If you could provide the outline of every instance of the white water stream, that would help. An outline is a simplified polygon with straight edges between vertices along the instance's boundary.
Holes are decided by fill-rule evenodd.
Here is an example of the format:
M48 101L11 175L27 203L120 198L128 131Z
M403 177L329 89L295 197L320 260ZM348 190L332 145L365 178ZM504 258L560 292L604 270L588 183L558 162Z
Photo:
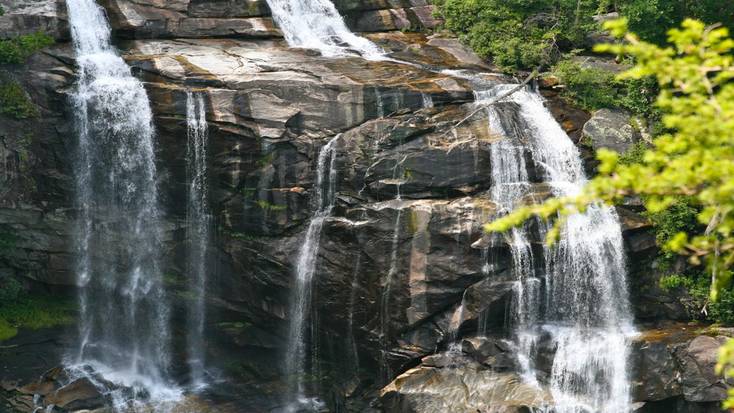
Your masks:
M356 53L369 60L377 60L382 58L384 53L380 48L370 41L351 32L347 27L343 19L333 4L330 0L266 0L270 9L274 20L283 33L288 44L292 47L308 48L318 50L326 57L342 56Z
M286 354L285 368L290 387L289 411L300 411L299 409L313 409L321 403L317 400L306 397L306 380L307 364L305 359L308 355L307 342L307 335L313 328L306 323L310 320L313 288L312 283L316 268L321 232L325 220L330 216L336 200L336 189L337 171L335 166L336 160L336 145L341 135L337 135L321 148L317 161L317 177L314 187L313 197L315 209L296 260L296 270L295 287L292 294L289 310L288 350Z
M204 94L188 91L187 96L187 154L186 152L188 192L186 222L187 220L187 272L189 279L189 287L192 294L193 305L189 309L188 328L187 335L190 376L192 387L199 388L205 386L205 350L204 327L206 317L207 263L207 254L209 246L211 221L208 199L207 153L208 131Z
M614 209L592 205L586 213L570 216L563 227L559 243L545 249L545 290L547 307L544 314L540 315L540 280L534 276L531 254L523 228L515 230L509 235L517 283L513 316L520 361L526 377L533 370L528 358L540 332L549 333L556 352L552 368L550 385L555 404L548 410L559 413L580 413L584 412L621 413L630 411L630 388L627 370L628 340L634 333L626 283L625 257L619 221ZM516 104L525 129L521 132L528 140L527 148L544 181L551 185L556 196L578 194L586 180L578 150L545 107L540 96L528 90L521 90L504 99ZM529 187L527 172L519 170L525 167L522 148L511 142L496 109L489 108L489 120L502 139L492 147L493 173L493 198L503 207L511 209ZM487 95L500 96L516 85L502 85L488 91Z
M170 351L169 304L163 287L160 259L162 233L155 165L152 114L145 89L110 43L110 29L102 9L92 0L67 0L67 7L77 66L78 80L72 94L78 137L75 161L76 205L79 215L75 240L78 254L77 281L80 291L80 334L78 352L69 356L67 363L74 372L101 373L107 380L133 388L134 393L118 403L136 403L139 396L147 399L168 400L179 398L180 392L169 380Z

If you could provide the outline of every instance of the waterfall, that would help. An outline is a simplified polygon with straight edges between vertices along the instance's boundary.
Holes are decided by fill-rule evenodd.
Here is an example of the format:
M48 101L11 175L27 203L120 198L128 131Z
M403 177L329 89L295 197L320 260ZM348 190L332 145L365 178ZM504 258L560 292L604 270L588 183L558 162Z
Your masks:
M517 345L517 356L522 374L526 382L535 383L531 354L537 340L537 335L534 330L539 314L538 304L540 289L540 281L535 274L534 259L526 227L512 228L505 238L510 250L513 264L512 273L515 281L510 321ZM487 108L487 117L490 130L501 139L490 146L490 152L492 170L490 196L499 206L499 216L504 215L514 209L530 188L530 181L525 158L525 149L521 141L510 125L503 125L501 115L495 106L491 105ZM491 89L487 91L475 92L475 97L478 104L484 104L494 99L497 93Z
M77 207L79 216L75 241L78 254L77 281L80 292L80 344L77 352L68 362L84 369L92 368L108 380L138 389L152 398L177 396L177 391L169 386L167 376L170 360L169 305L163 288L160 267L162 235L156 176L152 114L146 92L141 82L132 76L129 68L110 43L110 29L102 9L92 0L66 0L78 70L78 81L72 93L72 100L78 132L78 146L74 163Z
M627 372L628 337L634 332L626 282L625 258L619 220L612 208L591 205L585 213L570 216L562 228L560 240L555 245L545 248L545 314L540 315L540 280L535 277L525 229L519 228L508 234L517 284L513 308L513 317L519 348L520 365L529 357L540 330L549 334L556 352L552 367L550 383L554 404L550 411L561 413L580 413L585 412L618 413L630 411L630 387ZM545 182L550 184L556 196L569 196L580 192L586 180L578 150L545 107L540 96L527 90L520 90L507 97L506 101L513 102L524 126L522 133L529 141L527 147ZM492 145L493 177L492 197L504 209L512 209L523 194L527 192L528 180L522 147L514 143L510 127L503 124L496 108L488 108L490 122L503 139ZM516 85L501 85L486 93L496 96L505 93ZM526 377L531 370L529 361L523 368Z
M325 56L330 57L347 55L354 51L365 58L374 60L382 58L384 52L370 41L351 32L346 25L333 3L329 0L267 0L273 19L283 33L289 46L294 47L317 49Z
M317 399L307 399L303 374L306 372L306 333L314 329L305 324L311 311L312 291L312 280L315 273L322 227L326 219L330 216L335 203L337 171L335 166L336 160L336 144L342 135L337 135L321 148L317 161L317 175L313 197L315 209L303 242L298 252L296 264L296 282L291 299L289 311L289 318L288 347L285 359L285 369L289 381L291 394L296 399L290 401L289 411L297 411L299 408L318 405Z
M208 125L206 119L206 108L203 94L189 91L187 95L187 153L186 157L187 176L189 184L187 206L187 270L190 280L190 286L194 302L190 309L189 322L187 334L191 382L194 387L204 386L205 349L204 342L204 325L206 314L207 262L207 253L209 244L211 217L209 211L207 192L207 159Z
M423 108L432 108L434 107L434 103L431 94L421 93L422 97L422 104Z

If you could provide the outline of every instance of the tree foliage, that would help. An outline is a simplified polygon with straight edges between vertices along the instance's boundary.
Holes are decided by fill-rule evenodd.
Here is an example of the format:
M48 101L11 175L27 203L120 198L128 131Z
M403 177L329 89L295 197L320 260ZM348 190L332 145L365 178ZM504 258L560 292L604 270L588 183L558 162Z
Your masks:
M550 65L558 58L560 50L568 50L583 45L589 31L595 27L593 16L598 0L436 0L448 29L458 34L482 57L492 57L495 64L505 69L512 70Z
M665 0L620 0L615 2L617 10L628 19L629 28L642 39L662 45L667 39L667 32L670 28L678 26L686 18L694 18L710 24L719 22L734 30L734 3L730 0L679 0L675 1Z
M653 77L648 77L637 79L617 79L614 73L608 70L592 67L586 67L580 63L571 59L564 59L554 66L553 73L561 82L564 86L561 92L562 96L573 104L590 111L613 107L626 109L635 114L649 117L653 115L653 100L657 93L657 85Z
M665 43L667 30L679 25L688 16L710 24L719 22L734 30L734 1L727 0L505 0L434 0L446 23L446 28L458 34L482 57L491 57L496 65L507 70L528 69L540 66L550 66L561 56L560 52L575 49L585 49L589 42L589 35L600 28L594 20L595 15L607 12L617 12L628 19L629 27L643 40L659 44Z

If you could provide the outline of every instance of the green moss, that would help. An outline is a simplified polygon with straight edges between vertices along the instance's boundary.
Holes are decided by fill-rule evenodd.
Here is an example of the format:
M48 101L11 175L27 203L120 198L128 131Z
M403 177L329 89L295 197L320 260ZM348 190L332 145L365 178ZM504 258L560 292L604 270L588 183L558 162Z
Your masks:
M284 205L279 205L271 203L266 200L259 200L255 202L257 206L266 211L271 211L275 212L282 211L286 210L288 208Z
M38 111L36 107L31 101L22 87L15 81L4 80L0 79L0 114L7 115L17 119L25 119L34 117L38 115Z
M23 35L9 40L0 40L0 64L20 64L37 51L43 48L54 44L54 39L50 36L42 32L39 32L27 35Z
M0 318L0 342L11 338L17 335L18 330L4 319Z
M0 341L9 339L16 335L19 328L36 329L47 328L70 323L73 321L73 313L75 306L73 302L69 300L50 296L25 296L10 302L4 302L0 304Z

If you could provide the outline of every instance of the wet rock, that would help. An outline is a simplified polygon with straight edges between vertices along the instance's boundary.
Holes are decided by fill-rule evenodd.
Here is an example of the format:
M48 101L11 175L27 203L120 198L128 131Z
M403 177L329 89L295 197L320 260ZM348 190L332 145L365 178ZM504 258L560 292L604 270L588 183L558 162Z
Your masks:
M499 373L483 368L474 362L457 358L453 363L447 363L442 367L434 367L422 365L407 371L381 390L382 412L442 413L448 411L460 413L475 413L479 411L490 411L508 413L520 413L538 408L549 400L549 393L523 382L517 375L510 373Z
M620 153L625 153L635 143L640 139L640 134L631 123L632 119L630 114L624 110L616 109L601 109L594 113L590 120L583 126L583 138L589 140L594 150L602 148L613 150Z
M718 360L718 349L725 342L726 337L718 337L700 336L693 339L686 345L676 348L674 355L681 368L681 384L684 397L687 401L702 402L722 401L726 398L728 386L721 376L716 374L715 367Z
M680 324L674 324L661 328L643 331L632 344L630 360L633 400L644 403L641 412L686 412L690 411L713 412L718 411L718 403L725 399L729 386L715 371L719 348L726 338L722 336L714 337L700 334L699 328Z
M105 403L104 397L91 381L85 377L74 381L62 387L45 397L45 401L46 405L54 405L63 409L73 411L73 410L92 409L103 407Z

